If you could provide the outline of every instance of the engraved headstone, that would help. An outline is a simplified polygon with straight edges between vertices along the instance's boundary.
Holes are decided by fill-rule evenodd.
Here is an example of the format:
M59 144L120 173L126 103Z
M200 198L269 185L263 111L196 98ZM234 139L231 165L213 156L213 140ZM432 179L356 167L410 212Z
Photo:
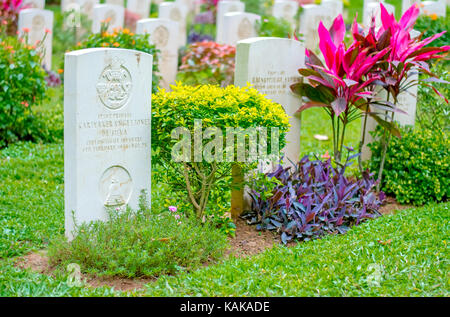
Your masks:
M178 47L186 46L187 42L187 27L186 23L187 13L187 7L183 3L177 2L164 2L159 5L159 18L168 19L173 21L178 22L179 29L178 36Z
M301 104L301 99L292 93L290 85L302 80L297 70L305 66L305 50L302 43L295 40L279 38L250 38L237 43L236 62L235 85L242 87L249 83L267 98L281 105L289 117L290 129L286 136L287 146L282 150L285 166L290 166L299 160L300 152L300 133L301 119L297 111ZM251 200L248 194L248 188L232 191L232 214L237 215L251 208ZM273 162L262 160L260 164L260 171L265 172L271 172L277 162ZM239 175L232 175L235 179Z
M105 4L95 5L93 11L93 15L92 32L96 33L100 32L102 23L108 23L108 32L112 32L116 28L122 28L124 23L124 7L117 5Z
M71 240L75 234L75 225L91 221L108 220L108 207L121 211L128 205L133 208L137 208L140 194L143 189L150 195L151 179L151 114L152 56L140 51L110 48L93 48L73 51L65 55L64 116L65 228L66 236Z
M171 84L174 84L176 78L178 66L178 36L177 34L179 29L178 22L173 21L166 19L155 19L142 19L137 22L136 33L138 34L149 33L150 35L149 41L157 47L160 51L158 63L159 67L159 73L161 77L160 86L165 89L169 89Z
M304 5L303 10L300 16L299 28L299 32L302 36L304 40L306 48L313 50L317 50L319 44L318 27L321 20L323 24L327 28L331 27L333 20L333 10L324 6L316 5L312 4L310 5Z
M151 0L128 0L127 3L127 10L139 14L140 17L144 19L148 17L150 13Z
M45 40L40 47L43 58L43 64L47 69L51 69L52 61L52 42L53 12L49 10L35 9L24 9L19 12L18 24L19 36L24 36L24 30L28 29L28 45L35 45L39 41Z
M297 13L299 7L298 2L297 2L293 0L278 0L280 1L275 1L272 11L273 16L277 18L281 18L286 20L290 23L295 27L295 17Z
M291 128L287 135L287 145L283 151L285 155L285 160L288 164L290 160L297 163L300 153L300 118L296 112L301 104L301 99L292 93L290 86L302 79L297 70L305 66L305 49L302 43L298 41L289 39L264 37L264 38L257 37L241 41L237 43L236 62L235 85L242 87L249 83L261 93L266 95L267 98L282 105L290 119Z
M223 20L225 14L233 12L245 12L245 4L240 1L233 1L227 0L229 1L222 1L218 2L217 6L216 21L216 42L224 45L224 36L227 31L224 27Z
M24 8L28 8L43 9L45 8L45 0L24 0L22 5Z
M223 44L234 45L239 41L253 37L257 36L255 25L256 21L260 20L262 18L258 15L250 13L236 12L224 14L223 22L224 32L223 40Z

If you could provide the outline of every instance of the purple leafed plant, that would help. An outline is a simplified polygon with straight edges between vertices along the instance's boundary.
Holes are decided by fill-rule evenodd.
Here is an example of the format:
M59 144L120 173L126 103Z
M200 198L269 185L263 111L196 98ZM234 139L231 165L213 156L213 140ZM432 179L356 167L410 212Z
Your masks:
M257 224L257 229L275 230L280 233L282 242L286 244L290 240L297 239L305 241L320 237L325 234L345 233L351 226L359 224L365 220L380 216L378 211L385 197L384 192L377 195L375 191L376 183L372 175L366 170L360 179L350 178L344 175L345 169L358 154L350 155L350 150L346 163L341 168L333 168L330 159L326 161L317 160L311 161L307 155L293 168L285 168L280 165L274 172L266 174L269 179L275 180L275 185L269 198L265 199L264 194L268 189L266 185L253 188L251 192L252 202L252 212L246 216L250 224Z

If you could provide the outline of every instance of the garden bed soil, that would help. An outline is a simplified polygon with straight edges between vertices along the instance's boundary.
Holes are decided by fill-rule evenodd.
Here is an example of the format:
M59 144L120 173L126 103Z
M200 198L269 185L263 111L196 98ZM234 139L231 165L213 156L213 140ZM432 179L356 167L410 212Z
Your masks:
M276 233L268 231L257 231L254 226L247 225L246 221L239 218L236 222L236 231L235 237L229 239L230 246L225 253L227 257L246 257L255 255L273 247L275 245L280 243L280 238ZM137 279L114 277L100 277L86 274L82 274L82 278L88 286L93 287L109 286L120 291L139 291L143 289L146 284L156 280L156 278L141 278ZM15 266L22 269L29 269L35 272L52 276L54 273L54 268L50 266L48 257L45 250L40 250L18 258ZM408 205L401 205L396 202L394 198L388 197L385 204L381 207L380 212L383 214L393 214L395 211L413 207Z

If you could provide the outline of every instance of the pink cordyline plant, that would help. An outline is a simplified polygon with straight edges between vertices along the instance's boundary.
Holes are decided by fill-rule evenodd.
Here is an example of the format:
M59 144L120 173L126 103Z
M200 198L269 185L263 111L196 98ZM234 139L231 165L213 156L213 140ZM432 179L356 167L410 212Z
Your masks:
M379 75L378 85L383 87L387 92L387 99L384 103L390 103L391 98L395 108L399 95L414 86L419 84L419 80L412 77L420 73L429 75L431 78L423 79L422 82L430 81L433 82L444 82L435 75L431 73L427 62L431 60L444 57L439 53L446 53L450 48L450 46L434 47L424 47L433 41L443 35L445 31L422 40L422 35L415 38L411 37L411 32L418 17L420 12L419 5L415 4L406 11L398 22L395 19L394 15L389 13L380 2L381 10L381 17L382 25L380 29L375 32L374 22L366 36L359 29L355 20L352 29L354 40L362 46L367 48L373 52L389 48L389 53L385 57L385 61L377 65L378 69L372 70ZM389 108L384 113L386 123L383 136L381 141L383 146L380 168L378 174L378 189L380 189L386 154L388 145L392 134L399 136L396 132L394 120L394 112L389 116ZM364 144L364 138L367 119L367 114L364 119L363 136L360 146L360 150ZM448 101L436 88L424 83L423 84L429 86L448 103ZM373 100L370 104L372 108L380 102ZM373 113L374 109L366 109L366 113Z
M366 105L366 98L372 96L373 92L366 88L374 82L379 79L379 75L369 72L389 51L389 47L374 53L367 48L360 46L356 41L347 47L344 40L346 30L342 15L338 15L328 31L320 21L318 32L320 39L319 47L325 61L325 66L321 61L311 50L306 49L305 68L299 69L299 73L307 78L308 82L297 83L291 86L292 91L302 96L306 96L309 100L298 109L299 113L311 107L322 107L329 115L332 121L333 135L334 157L336 163L340 164L346 129L346 125L360 116L360 109Z

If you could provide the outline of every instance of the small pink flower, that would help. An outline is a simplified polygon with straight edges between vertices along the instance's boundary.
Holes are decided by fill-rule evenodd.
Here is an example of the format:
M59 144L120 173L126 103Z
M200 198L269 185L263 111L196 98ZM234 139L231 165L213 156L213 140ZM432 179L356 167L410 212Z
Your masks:
M23 32L27 33L31 30L29 28L25 27L23 28Z
M180 219L180 215L177 214L173 217L175 217L175 219L179 220Z
M168 209L169 207L169 211L173 212L177 212L177 207L175 206L169 206Z
M331 158L330 157L328 150L327 150L325 154L321 156L323 157L321 158L327 159Z
M45 33L51 33L53 32L49 29L45 29Z

